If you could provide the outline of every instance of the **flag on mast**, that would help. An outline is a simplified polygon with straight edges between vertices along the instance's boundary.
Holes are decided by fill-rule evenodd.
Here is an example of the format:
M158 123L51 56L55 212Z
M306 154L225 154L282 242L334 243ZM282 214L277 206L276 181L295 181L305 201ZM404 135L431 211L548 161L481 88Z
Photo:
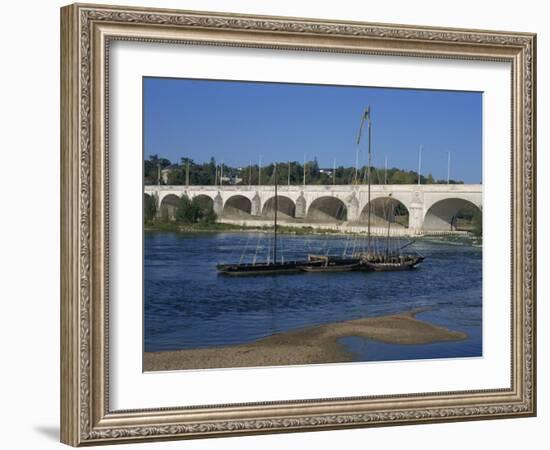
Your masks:
M361 123L359 131L357 138L357 144L359 144L362 136L362 133L365 121L370 121L370 104L365 110L361 120Z

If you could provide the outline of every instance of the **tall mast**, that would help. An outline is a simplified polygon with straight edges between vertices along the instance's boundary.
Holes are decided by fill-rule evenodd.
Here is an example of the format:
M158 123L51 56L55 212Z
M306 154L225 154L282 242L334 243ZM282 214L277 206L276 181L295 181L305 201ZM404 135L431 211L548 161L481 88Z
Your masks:
M448 154L447 177L447 184L451 183L450 182L450 173L451 157L451 153L449 150Z
M356 150L355 170L354 183L355 184L357 185L358 183L358 179L359 161L359 145Z
M306 186L306 153L304 153L304 157L303 174L303 185Z
M370 108L370 104L365 111L366 118L368 121L368 170L367 174L368 178L368 218L367 225L368 247L368 251L370 251L371 243L371 159L372 155L371 150L371 125Z
M421 144L419 148L418 159L418 185L422 184L421 183L421 168L422 150L422 146Z
M367 222L367 251L370 251L371 237L371 156L371 128L370 105L365 109L362 117L358 134L357 139L357 144L358 146L356 156L356 178L357 176L358 157L359 151L359 146L365 121L369 122L368 123L368 166L367 170L368 184L368 188L367 211L368 215Z
M291 163L292 162L288 161L288 186L290 186L290 182L291 170Z
M389 202L388 211L387 221L388 223L387 227L386 248L385 254L386 258L387 261L389 257L389 253L390 245L389 246L390 239L390 233L391 221L393 214L393 204L390 198ZM390 192L389 197L393 196Z
M273 258L273 262L276 263L277 261L277 218L278 206L277 183L277 164L275 163L274 167L275 189L275 200L274 223L274 241Z

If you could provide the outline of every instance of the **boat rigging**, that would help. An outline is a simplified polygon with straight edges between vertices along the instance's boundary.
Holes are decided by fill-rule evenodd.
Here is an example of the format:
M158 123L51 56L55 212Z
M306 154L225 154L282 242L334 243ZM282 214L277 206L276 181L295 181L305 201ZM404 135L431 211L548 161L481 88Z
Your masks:
M364 111L362 115L356 142L358 146L356 156L358 157L365 124L367 125L368 141L368 163L366 175L368 184L367 193L367 232L366 243L361 251L356 251L356 243L358 236L353 237L354 242L351 255L347 255L347 243L342 255L328 255L328 249L326 254L308 254L305 259L289 261L279 260L277 251L278 247L278 193L277 164L274 165L274 205L273 244L272 253L268 251L266 262L256 263L256 253L252 263L243 263L244 251L239 263L229 264L218 264L217 269L221 274L232 275L255 275L306 272L315 272L376 271L394 271L405 270L414 268L426 258L416 252L402 252L405 248L410 247L414 241L408 243L395 249L390 249L391 239L391 224L394 219L394 201L390 192L387 212L384 216L387 222L384 246L373 245L371 229L372 204L371 199L372 131L371 109L369 105ZM358 167L356 167L354 185L359 184Z
M390 199L388 211L385 218L387 222L387 230L385 242L385 247L381 250L377 247L373 248L372 244L371 223L372 210L371 187L372 145L372 128L371 109L369 105L365 110L362 116L357 139L357 146L360 145L365 123L368 125L368 155L367 178L368 185L367 196L367 243L365 251L353 253L353 256L361 260L361 266L368 270L377 271L394 271L414 268L426 258L418 253L404 253L400 251L411 244L408 244L393 251L390 248L390 233L392 220L394 213L394 206L391 200L392 194L389 194Z
M265 262L256 263L256 256L252 263L243 263L242 260L238 263L230 264L218 264L217 269L219 273L227 275L261 275L300 272L300 267L306 264L312 264L307 260L284 261L281 257L281 261L278 260L277 247L278 249L277 228L278 195L277 188L277 164L275 164L273 173L275 190L274 201L275 205L274 210L273 243L272 255L269 251Z

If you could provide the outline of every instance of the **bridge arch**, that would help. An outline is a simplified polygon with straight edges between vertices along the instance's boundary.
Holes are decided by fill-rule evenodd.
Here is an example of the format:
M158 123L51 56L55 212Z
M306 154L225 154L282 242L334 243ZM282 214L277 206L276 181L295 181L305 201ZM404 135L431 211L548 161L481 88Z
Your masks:
M388 218L392 227L409 227L409 211L406 205L398 199L392 196L385 196L372 199L370 203L371 223L374 226L388 226ZM368 221L369 205L368 202L364 207L359 217L360 222L365 223Z
M199 194L194 196L192 200L198 204L202 211L207 212L214 210L214 200L211 196L204 194Z
M159 206L159 209L161 218L166 219L173 220L175 217L176 210L180 202L181 197L175 194L168 194L163 196Z
M307 212L307 219L310 220L322 222L343 221L347 220L347 209L345 203L339 198L331 196L322 196L312 201Z
M279 217L283 219L289 219L295 217L296 210L296 206L293 200L286 196L277 195L277 209ZM273 218L275 209L275 197L271 197L264 202L261 214L263 218Z
M471 218L477 213L481 216L482 211L480 206L471 201L460 198L448 198L436 202L429 207L424 216L423 227L424 231L455 231L465 224L461 223L461 218Z
M252 201L247 197L243 195L233 195L226 200L223 207L223 211L222 215L227 218L250 218L252 211Z

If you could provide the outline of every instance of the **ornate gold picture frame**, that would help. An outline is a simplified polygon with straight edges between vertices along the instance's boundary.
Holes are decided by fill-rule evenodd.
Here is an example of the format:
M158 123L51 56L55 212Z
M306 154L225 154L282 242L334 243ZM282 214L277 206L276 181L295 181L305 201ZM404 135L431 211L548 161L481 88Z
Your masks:
M536 131L536 35L528 33L440 28L290 18L76 4L61 8L61 413L61 441L73 446L169 439L184 439L238 435L483 419L532 416L536 414L536 279L536 174L535 169ZM511 324L510 387L492 389L363 396L299 400L238 402L226 404L131 410L114 410L110 405L109 366L109 156L109 49L115 40L175 44L357 54L457 60L507 62L511 67L511 149L502 149L503 157L511 154L511 200Z

